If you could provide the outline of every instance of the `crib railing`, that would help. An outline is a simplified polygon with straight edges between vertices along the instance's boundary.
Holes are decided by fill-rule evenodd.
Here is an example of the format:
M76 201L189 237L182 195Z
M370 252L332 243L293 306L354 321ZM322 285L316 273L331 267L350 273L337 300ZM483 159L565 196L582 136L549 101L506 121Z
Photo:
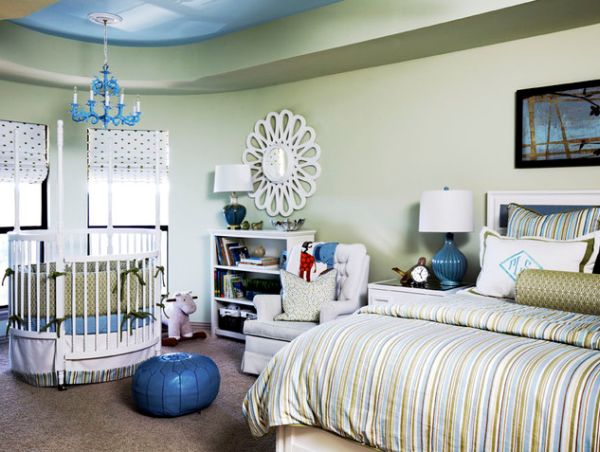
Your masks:
M121 229L112 231L90 229L66 232L62 238L63 247L57 234L46 231L30 231L9 234L9 257L10 275L9 298L9 322L17 335L45 335L49 338L64 339L65 353L84 355L142 347L150 340L157 340L160 334L160 310L157 306L161 296L160 240L156 230L144 229Z
M156 239L158 238L155 230L139 228L137 229L128 228L126 229L113 229L111 233L105 229L89 229L81 231L71 231L65 234L64 238L66 259L71 259L78 258L82 256L112 256L125 255L133 253L151 253L158 250Z

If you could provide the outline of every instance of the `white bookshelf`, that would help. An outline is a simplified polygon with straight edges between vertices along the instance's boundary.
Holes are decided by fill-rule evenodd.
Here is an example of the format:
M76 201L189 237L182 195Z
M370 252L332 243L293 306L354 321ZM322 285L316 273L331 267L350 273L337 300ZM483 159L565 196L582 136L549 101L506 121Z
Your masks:
M245 336L241 333L219 328L219 308L231 304L239 305L243 309L247 309L255 312L254 305L251 300L224 297L215 295L215 270L224 270L233 273L239 273L247 277L253 277L268 279L279 279L279 270L273 269L248 268L241 266L219 265L216 246L218 237L225 237L244 243L250 251L261 244L265 248L267 256L275 256L279 257L282 251L286 250L290 252L291 248L306 241L315 241L316 230L306 230L287 232L283 232L275 230L238 230L216 229L210 231L211 269L211 325L212 333L220 336L243 340Z

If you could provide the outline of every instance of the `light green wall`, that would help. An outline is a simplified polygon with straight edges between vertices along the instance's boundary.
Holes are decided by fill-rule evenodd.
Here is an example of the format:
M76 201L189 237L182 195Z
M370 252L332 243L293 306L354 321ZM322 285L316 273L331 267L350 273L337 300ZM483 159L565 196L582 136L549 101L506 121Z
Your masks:
M509 189L598 189L600 168L575 168L519 170L513 168L514 138L514 91L522 88L598 78L600 61L593 57L600 34L599 25L534 38L263 89L202 96L145 96L142 101L145 114L142 128L170 129L172 143L170 254L171 289L191 289L200 295L200 308L194 320L209 321L209 254L207 229L224 225L218 213L227 197L212 194L212 174L215 164L240 162L246 136L257 120L273 110L288 108L305 116L309 124L315 128L322 151L322 171L316 194L296 217L307 217L307 227L318 229L318 239L365 243L372 257L371 281L392 277L390 266L409 267L419 255L431 256L441 244L441 234L418 234L418 202L421 191L446 186L474 190L477 230L483 225L485 191ZM66 104L71 96L66 91L0 82L0 117L50 123L61 117L67 120ZM85 224L85 126L66 123L69 224ZM459 235L458 241L471 263L470 277L476 276L477 232ZM251 220L267 219L244 198Z

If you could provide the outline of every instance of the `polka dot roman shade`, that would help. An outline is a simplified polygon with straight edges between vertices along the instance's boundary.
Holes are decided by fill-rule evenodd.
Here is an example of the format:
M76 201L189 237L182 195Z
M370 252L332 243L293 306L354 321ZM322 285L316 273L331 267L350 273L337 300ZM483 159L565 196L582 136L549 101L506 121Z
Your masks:
M41 183L48 177L48 127L42 124L26 123L16 121L0 120L0 182L14 182L16 177L15 146L15 139L18 147L18 158L19 178L20 182L33 184Z
M161 182L166 180L168 175L169 153L169 135L167 131L88 129L88 179L93 182L108 180L109 155L112 154L113 173L112 178L113 182L156 182L156 167L157 159L156 150L158 145L158 168Z

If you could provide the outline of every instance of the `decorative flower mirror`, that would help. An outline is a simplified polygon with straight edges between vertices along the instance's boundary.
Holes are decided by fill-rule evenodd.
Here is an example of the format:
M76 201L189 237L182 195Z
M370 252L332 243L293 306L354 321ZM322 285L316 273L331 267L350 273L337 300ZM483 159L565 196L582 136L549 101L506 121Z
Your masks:
M316 192L316 179L320 176L321 168L318 162L320 155L320 148L315 141L316 135L314 129L306 125L305 117L283 109L281 112L270 112L264 120L257 121L253 132L248 135L242 161L251 167L254 191L248 195L254 199L256 207L265 210L270 217L280 215L286 217L305 206L307 198Z

